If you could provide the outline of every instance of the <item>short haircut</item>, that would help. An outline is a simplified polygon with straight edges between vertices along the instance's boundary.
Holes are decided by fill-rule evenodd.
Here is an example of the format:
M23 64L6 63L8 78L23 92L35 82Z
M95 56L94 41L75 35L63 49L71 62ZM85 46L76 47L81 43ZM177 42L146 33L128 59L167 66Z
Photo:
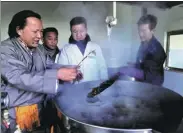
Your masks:
M73 25L84 24L85 24L86 28L87 26L87 22L85 18L80 16L76 17L75 17L71 19L70 23L70 27L71 29Z
M149 15L145 15L140 18L137 24L139 25L137 26L144 24L149 24L150 31L151 30L152 30L156 28L157 22L157 17L153 15L147 14Z
M17 33L16 29L18 26L21 30L22 29L26 26L26 19L29 17L33 17L37 18L41 20L41 16L37 13L34 12L30 10L25 10L21 11L15 14L12 19L9 25L8 32L9 37L11 38L15 37L19 37L18 33Z
M58 37L58 30L54 27L48 27L44 29L43 32L43 39L45 37L48 32L54 32Z

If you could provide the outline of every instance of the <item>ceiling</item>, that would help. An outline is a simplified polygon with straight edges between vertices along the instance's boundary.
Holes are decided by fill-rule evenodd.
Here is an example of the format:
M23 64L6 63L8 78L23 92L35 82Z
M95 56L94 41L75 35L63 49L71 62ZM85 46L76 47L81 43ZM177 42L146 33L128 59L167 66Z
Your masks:
M151 2L143 1L120 1L120 2L132 5L137 5L145 7L154 7L162 9L169 9L175 6L181 5L179 6L182 7L183 7L183 1L149 1Z
M183 5L183 1L166 1L168 2L164 2L166 7L169 8L171 8L178 5L182 5L180 6L183 7L182 3Z

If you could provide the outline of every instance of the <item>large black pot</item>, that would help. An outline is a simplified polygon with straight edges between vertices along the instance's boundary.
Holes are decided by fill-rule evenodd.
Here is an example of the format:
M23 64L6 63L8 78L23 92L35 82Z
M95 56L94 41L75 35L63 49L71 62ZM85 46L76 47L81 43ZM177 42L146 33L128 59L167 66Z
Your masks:
M63 114L72 120L80 124L86 132L91 133L103 133L101 132L110 133L129 133L133 132L138 133L151 133L152 129L158 131L162 133L171 133L175 131L178 127L180 123L183 116L183 97L180 95L166 88L146 83L136 82L131 81L117 80L114 84L104 91L97 96L97 102L93 103L89 103L87 100L87 95L91 90L94 87L98 86L102 81L87 82L75 85L67 84L59 86L60 92L55 100L57 106Z

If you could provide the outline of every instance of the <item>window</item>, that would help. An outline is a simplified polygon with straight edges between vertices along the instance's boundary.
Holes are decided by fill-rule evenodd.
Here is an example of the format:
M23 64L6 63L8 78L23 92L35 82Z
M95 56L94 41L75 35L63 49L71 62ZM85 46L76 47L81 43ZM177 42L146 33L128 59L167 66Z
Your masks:
M170 70L183 71L183 30L176 30L178 31L173 31L167 32L167 41L166 50L167 58L166 63L165 65L168 70Z

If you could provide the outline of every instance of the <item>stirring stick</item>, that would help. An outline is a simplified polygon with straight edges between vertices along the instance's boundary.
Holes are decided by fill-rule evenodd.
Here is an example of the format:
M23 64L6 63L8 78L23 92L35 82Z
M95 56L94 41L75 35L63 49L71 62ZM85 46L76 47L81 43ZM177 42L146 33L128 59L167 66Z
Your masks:
M83 58L76 67L77 68L79 68L81 63L87 58L90 54L95 52L95 50L94 50L90 52L89 51L88 55ZM73 82L73 85L76 81L75 79Z
M80 64L92 53L96 51L94 50L90 52L89 52L87 56L86 56L81 60L77 66L78 67L80 67Z

